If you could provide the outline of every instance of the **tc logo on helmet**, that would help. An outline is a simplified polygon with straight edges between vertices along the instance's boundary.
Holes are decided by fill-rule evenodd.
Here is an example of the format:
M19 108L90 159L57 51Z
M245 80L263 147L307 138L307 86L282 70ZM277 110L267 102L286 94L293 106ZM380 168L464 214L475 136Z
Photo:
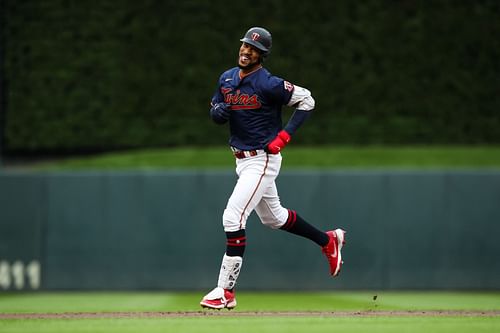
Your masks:
M259 34L255 32L253 32L251 37L252 39L252 40L256 41L260 38L260 34Z

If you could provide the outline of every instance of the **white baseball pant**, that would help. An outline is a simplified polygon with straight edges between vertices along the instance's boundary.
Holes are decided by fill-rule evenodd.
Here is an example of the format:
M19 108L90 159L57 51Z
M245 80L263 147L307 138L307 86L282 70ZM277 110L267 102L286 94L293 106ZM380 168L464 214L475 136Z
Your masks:
M276 178L279 174L282 158L281 154L269 154L262 150L259 150L257 155L236 160L236 172L239 178L225 208L223 216L223 224L225 232L232 232L245 229L247 220L251 212L255 210L263 224L271 228L276 229L284 225L288 217L288 210L281 206L275 181Z

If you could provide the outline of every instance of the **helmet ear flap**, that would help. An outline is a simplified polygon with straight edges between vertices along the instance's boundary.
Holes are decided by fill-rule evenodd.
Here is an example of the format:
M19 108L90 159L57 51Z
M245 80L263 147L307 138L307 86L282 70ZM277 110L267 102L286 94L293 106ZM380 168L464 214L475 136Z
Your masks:
M264 61L267 56L267 54L261 53L259 57L259 63L262 63L260 64L264 63Z
M270 53L261 53L260 58L260 62L263 63L265 59L266 59L269 54Z

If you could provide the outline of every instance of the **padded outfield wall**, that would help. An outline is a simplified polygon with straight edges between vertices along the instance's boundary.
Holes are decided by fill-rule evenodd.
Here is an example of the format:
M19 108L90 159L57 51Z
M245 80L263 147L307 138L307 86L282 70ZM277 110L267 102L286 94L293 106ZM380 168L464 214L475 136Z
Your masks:
M93 290L164 289L173 290L208 289L215 285L225 242L220 217L237 177L231 171L200 171L158 172L143 171L139 172L0 173L0 290ZM341 276L333 280L328 276L326 262L316 245L288 233L266 229L253 214L247 226L248 245L239 285L240 289L403 289L500 289L500 172L496 171L287 171L278 178L278 185L283 204L298 211L303 217L322 229L341 226L347 230L347 244L343 253L345 262Z

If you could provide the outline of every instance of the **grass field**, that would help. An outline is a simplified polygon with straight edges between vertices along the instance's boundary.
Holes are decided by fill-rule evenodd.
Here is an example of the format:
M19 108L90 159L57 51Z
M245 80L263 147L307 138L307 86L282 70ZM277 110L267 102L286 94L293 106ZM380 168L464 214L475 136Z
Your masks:
M284 159L283 168L312 168L316 169L333 168L413 168L422 169L451 168L500 169L500 146L349 146L338 146L306 147L289 145L283 152ZM70 157L16 166L20 168L36 170L101 169L136 169L211 168L222 169L233 168L234 160L228 147L213 147L195 148L184 147L182 148L137 150L107 153L82 157Z
M432 333L443 332L500 332L500 292L481 293L459 292L307 292L242 292L237 293L238 307L232 311L203 311L197 306L202 292L167 293L163 292L108 293L104 292L79 293L0 293L0 332L184 332L268 332L272 333L291 332L420 332ZM15 318L13 314L25 316Z

